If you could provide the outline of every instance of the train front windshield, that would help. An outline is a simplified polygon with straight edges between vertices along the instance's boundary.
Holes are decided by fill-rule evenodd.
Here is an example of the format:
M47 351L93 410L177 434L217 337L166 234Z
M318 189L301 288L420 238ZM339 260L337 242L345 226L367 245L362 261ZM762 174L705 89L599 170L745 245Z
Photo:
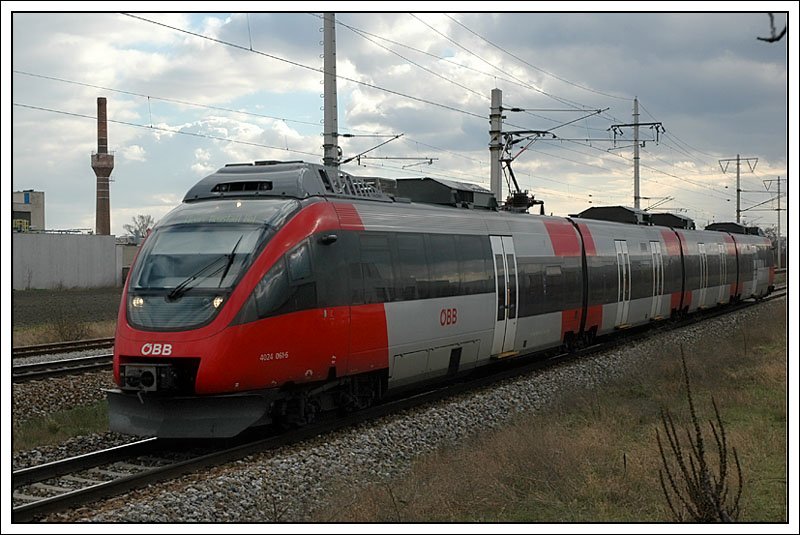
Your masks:
M168 215L146 240L131 273L127 301L127 319L133 326L147 330L174 330L200 327L209 322L224 305L228 296L255 256L296 207L293 201L259 200L255 205L242 201L224 201L200 205L188 205Z
M137 270L136 276L132 281L131 288L136 290L171 289L171 297L175 299L192 289L227 289L231 287L255 248L263 232L263 227L254 226L200 225L182 225L161 229L149 238L141 263L142 269Z

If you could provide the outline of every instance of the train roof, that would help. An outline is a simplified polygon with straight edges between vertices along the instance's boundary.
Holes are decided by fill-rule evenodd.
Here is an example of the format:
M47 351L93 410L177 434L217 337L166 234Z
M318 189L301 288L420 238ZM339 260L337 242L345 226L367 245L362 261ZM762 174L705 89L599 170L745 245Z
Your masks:
M357 177L323 165L299 161L260 160L252 163L238 163L228 164L197 182L184 196L183 203L231 198L291 198L300 200L312 197L322 197L334 199L366 200L402 204L412 203L434 207L475 208L511 216L511 211L502 210L492 192L478 185L457 181L427 177L398 179L371 177ZM694 230L694 222L689 218L669 213L655 214L624 206L592 207L569 217L636 225L653 225ZM706 226L706 230L764 236L758 227L747 227L734 223L717 223Z
M263 160L252 163L229 164L201 180L190 189L184 197L183 202L190 202L231 197L235 198L252 197L287 197L301 199L316 196L326 196L369 199L391 203L391 198L380 190L379 183L370 183L334 169L301 161L283 161Z
M197 201L227 198L270 197L287 197L301 199L317 196L337 198L364 199L387 202L412 202L470 208L497 210L498 204L492 192L478 185L451 180L424 178L393 179L374 177L359 177L317 164L300 161L281 161L263 160L252 163L228 164L201 180L188 191L183 200L189 203Z

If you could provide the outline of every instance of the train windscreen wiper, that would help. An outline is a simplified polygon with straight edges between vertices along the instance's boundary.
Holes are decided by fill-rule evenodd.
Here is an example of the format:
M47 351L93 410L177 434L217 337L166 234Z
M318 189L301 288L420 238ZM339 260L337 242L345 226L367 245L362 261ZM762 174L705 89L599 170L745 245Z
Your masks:
M239 245L244 235L242 234L234 246L231 252L227 255L228 261L222 274L220 280L218 287L220 287L224 279L233 263L235 256L235 252Z
M214 259L196 272L188 277L174 288L167 295L167 300L172 301L179 299L181 297L190 289L189 284L198 279L204 272L224 259L228 258L227 253ZM221 266L209 274L203 276L202 279L212 276L217 273L223 268Z

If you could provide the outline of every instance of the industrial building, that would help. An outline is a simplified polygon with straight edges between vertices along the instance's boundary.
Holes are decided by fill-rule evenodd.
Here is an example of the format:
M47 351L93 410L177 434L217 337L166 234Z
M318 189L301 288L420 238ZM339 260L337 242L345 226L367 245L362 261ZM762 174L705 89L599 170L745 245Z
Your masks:
M18 232L41 231L45 230L45 195L43 191L26 190L13 192L12 197L12 229Z

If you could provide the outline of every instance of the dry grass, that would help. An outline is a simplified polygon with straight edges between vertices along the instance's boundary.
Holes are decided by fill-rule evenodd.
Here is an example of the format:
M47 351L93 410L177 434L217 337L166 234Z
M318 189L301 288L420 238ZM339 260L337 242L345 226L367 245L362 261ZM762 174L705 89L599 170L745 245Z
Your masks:
M112 337L120 304L122 287L105 288L69 289L12 291L12 342L14 346L66 341L88 338Z
M680 430L690 422L680 363L680 348L675 346L653 355L652 364L600 390L579 392L542 413L526 416L504 429L475 438L470 443L419 459L408 476L396 481L355 489L342 485L339 499L316 516L317 521L358 522L670 522L674 520L662 493L658 474L661 463L656 437L662 407L670 410ZM755 322L733 327L733 336L704 340L684 346L695 403L707 442L714 444L707 422L715 417L710 398L716 399L727 432L729 447L737 447L744 477L740 522L786 522L786 342L785 301L761 306ZM714 467L718 459L712 454L708 460Z
M13 347L83 339L113 337L117 321L85 322L55 322L45 324L22 327L14 327L12 331L12 343Z

